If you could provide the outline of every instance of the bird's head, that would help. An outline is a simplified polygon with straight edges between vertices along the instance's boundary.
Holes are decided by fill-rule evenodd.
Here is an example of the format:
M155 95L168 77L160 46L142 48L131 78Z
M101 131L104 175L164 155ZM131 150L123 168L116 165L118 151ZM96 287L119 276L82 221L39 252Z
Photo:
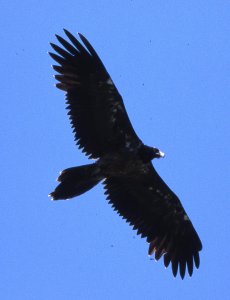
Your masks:
M165 153L159 150L158 148L152 147L153 158L164 158L165 157Z
M149 147L149 146L144 145L140 148L139 153L139 154L143 162L150 162L152 159L157 158L161 158L165 156L165 154L157 148L153 147Z

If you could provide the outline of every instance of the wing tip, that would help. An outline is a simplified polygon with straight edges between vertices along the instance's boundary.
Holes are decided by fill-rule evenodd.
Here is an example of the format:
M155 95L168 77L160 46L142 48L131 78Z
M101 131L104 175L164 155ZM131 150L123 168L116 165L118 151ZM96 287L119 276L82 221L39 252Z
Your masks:
M77 33L81 40L86 39L83 34L82 34L79 32L77 32Z
M171 262L172 273L175 278L179 274L182 280L187 276L184 275L188 274L189 277L192 277L194 269L194 265L197 269L200 267L200 263L199 250L197 252L193 253L187 253L187 255L183 255L181 256L176 252L178 251L174 251L174 253L168 252L163 251L165 250L158 249L157 241L154 240L154 241L150 243L148 252L148 256L151 257L155 252L155 259L156 261L160 259L163 254L165 268L169 268L168 267Z
M63 30L65 34L70 33L66 28L63 28Z

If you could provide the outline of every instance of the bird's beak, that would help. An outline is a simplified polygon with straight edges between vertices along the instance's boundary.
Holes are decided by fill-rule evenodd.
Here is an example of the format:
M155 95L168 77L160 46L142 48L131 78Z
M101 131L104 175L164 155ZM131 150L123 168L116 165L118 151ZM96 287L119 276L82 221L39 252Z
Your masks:
M164 158L165 157L165 153L159 150L158 154L159 156L159 158Z

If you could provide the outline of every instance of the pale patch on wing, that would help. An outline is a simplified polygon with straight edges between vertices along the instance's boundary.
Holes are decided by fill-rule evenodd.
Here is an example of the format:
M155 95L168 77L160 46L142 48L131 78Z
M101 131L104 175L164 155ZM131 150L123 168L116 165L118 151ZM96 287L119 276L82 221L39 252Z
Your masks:
M114 85L110 77L109 79L107 79L106 83L109 85Z
M190 221L190 220L187 214L185 214L184 217L184 221Z
M157 189L155 190L157 194L158 194L162 197L164 198L168 196L164 194L161 190Z

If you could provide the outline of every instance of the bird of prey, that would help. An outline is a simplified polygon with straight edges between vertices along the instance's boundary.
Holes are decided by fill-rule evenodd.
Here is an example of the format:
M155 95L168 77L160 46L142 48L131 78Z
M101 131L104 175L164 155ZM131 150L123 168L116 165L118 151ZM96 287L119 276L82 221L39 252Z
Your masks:
M53 200L74 198L89 190L101 181L105 189L106 198L116 212L127 221L141 236L146 238L149 245L149 256L154 254L157 261L163 256L166 268L171 263L173 275L176 276L179 270L181 278L183 279L187 268L187 273L192 276L194 265L198 268L200 263L199 254L203 246L194 228L179 199L160 177L153 166L151 160L165 156L158 148L145 145L135 132L129 119L121 96L99 57L87 39L79 33L80 41L68 31L64 30L69 42L58 35L55 36L63 47L50 43L56 53L48 53L59 64L52 67L58 74L54 76L58 82L55 86L65 92L68 114L75 138L76 143L88 157L96 160L95 162L87 165L72 167L62 171L58 179L59 184L50 195Z

